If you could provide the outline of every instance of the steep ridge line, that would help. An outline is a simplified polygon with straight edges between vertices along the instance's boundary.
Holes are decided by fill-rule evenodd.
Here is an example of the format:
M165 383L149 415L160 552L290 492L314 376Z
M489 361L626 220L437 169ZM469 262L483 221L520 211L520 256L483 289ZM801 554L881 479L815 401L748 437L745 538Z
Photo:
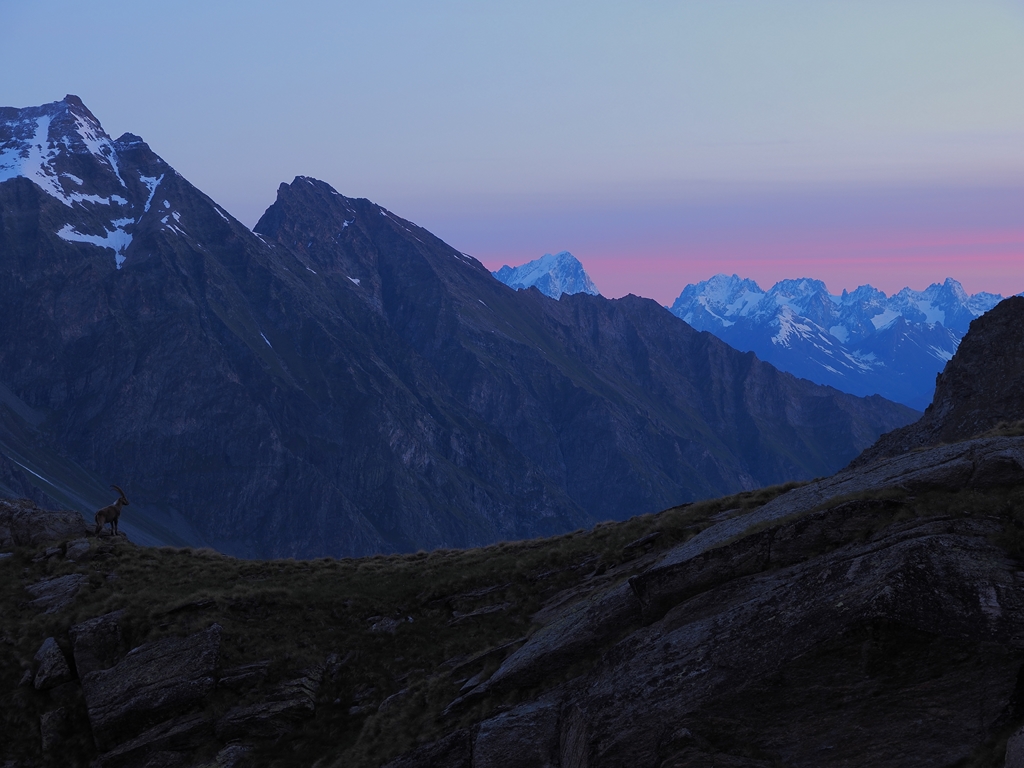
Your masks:
M554 301L533 290L515 292L494 279L479 262L371 201L344 197L325 183L301 176L284 185L252 233L179 175L135 135L111 140L78 100L70 99L24 112L4 110L0 137L36 148L64 192L90 196L69 204L34 176L18 175L0 183L0 325L0 381L40 421L26 427L0 405L5 445L35 462L4 465L4 485L25 489L59 457L66 498L90 498L93 486L122 485L133 500L132 514L155 522L139 529L242 556L351 555L461 546L555 534L727 492L831 473L883 433L917 418L914 411L877 398L858 398L793 378L684 324L652 301L631 297L613 301L581 294ZM67 227L92 239L118 229L131 240L66 239Z

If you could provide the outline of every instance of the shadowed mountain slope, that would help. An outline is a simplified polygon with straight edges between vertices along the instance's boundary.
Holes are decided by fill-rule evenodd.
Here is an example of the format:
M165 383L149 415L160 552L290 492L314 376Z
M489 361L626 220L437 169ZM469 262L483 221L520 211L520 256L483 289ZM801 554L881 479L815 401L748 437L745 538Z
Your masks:
M956 353L937 377L934 399L919 421L887 434L855 460L852 466L859 466L881 458L898 455L917 448L968 439L1003 424L1012 424L1024 420L1024 297L1016 296L1005 300L972 322Z
M554 533L740 489L833 472L886 431L915 419L916 412L878 398L858 398L796 379L693 329L649 300L578 295L552 301L535 290L514 291L495 280L480 263L370 201L343 197L322 182L302 177L280 188L277 200L251 233L129 133L112 141L80 101L72 97L46 106L0 114L0 320L7 332L0 341L0 444L7 487L64 488L66 499L90 499L110 481L123 486L133 501L122 522L143 521L180 539L244 555L338 555L468 545Z

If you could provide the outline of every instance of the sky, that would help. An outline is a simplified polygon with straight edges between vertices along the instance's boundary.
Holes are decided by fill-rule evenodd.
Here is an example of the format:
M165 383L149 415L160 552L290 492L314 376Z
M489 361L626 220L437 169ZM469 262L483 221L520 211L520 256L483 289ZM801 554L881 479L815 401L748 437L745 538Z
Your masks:
M969 291L1024 292L1024 0L715 0L624 2L415 2L411 0L251 2L0 0L0 105L22 107L79 95L112 135L135 132L178 171L250 227L273 201L278 184L301 174L323 179L348 197L367 197L426 228L493 269L566 249L576 254L606 297L635 293L669 304L686 285L720 272L754 278L766 288L781 278L822 278L834 294L867 282L889 293L956 277Z

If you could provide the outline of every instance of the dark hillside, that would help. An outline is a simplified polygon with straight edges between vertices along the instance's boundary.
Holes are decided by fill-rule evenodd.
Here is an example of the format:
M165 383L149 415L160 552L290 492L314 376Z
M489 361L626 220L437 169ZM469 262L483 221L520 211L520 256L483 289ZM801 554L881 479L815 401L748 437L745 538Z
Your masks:
M77 513L44 512L27 502L0 502L0 610L6 618L0 639L0 761L9 766L325 766L411 768L545 766L607 768L904 765L1002 766L1004 756L1024 747L1021 677L1024 666L1024 438L991 438L917 452L800 487L780 487L708 501L548 539L355 560L247 561L191 548L150 548L87 533Z
M0 143L11 162L39 163L0 185L0 405L1 483L12 491L87 511L101 505L110 482L124 487L133 503L123 523L137 542L207 545L240 556L316 556L408 551L550 535L698 499L833 472L885 432L915 419L916 412L877 398L861 399L799 381L694 330L651 301L580 296L554 302L535 291L516 292L495 280L480 263L370 201L343 197L322 182L300 177L282 188L253 234L175 172L136 135L110 139L79 99L70 98L41 107L0 112Z

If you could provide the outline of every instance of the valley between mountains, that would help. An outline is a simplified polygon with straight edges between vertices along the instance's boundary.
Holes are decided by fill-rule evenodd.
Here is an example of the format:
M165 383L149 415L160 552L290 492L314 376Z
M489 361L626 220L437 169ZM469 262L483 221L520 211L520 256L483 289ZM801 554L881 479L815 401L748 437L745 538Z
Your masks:
M282 187L252 232L192 185L132 133L112 140L78 97L37 107L0 109L0 396L0 487L11 495L87 512L106 504L109 483L124 487L132 503L122 525L138 543L201 546L244 557L346 556L472 546L563 533L720 495L832 474L889 431L918 419L919 412L876 396L861 398L796 378L681 321L651 300L576 294L552 300L535 290L515 291L496 280L479 262L369 200L345 197L321 181L301 176Z

